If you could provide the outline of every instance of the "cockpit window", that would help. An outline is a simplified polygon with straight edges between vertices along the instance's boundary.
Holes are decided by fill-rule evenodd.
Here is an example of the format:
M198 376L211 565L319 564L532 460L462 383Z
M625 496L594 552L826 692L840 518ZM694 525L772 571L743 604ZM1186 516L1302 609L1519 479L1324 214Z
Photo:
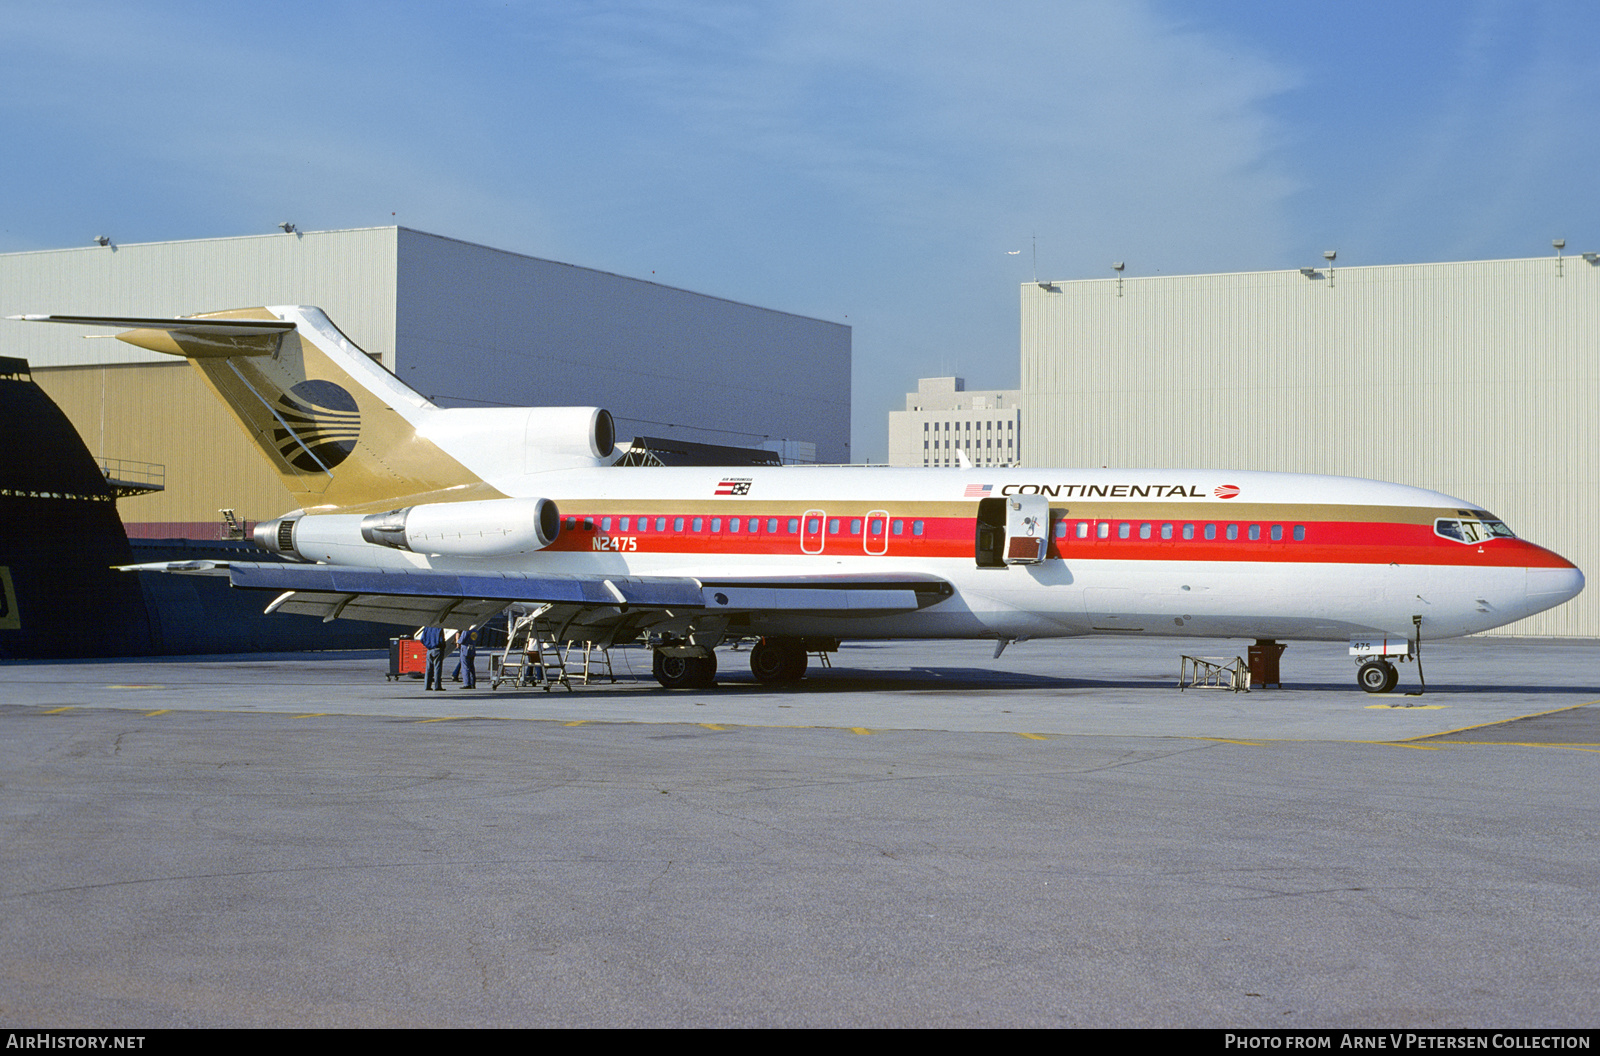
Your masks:
M1466 544L1473 544L1496 538L1515 538L1514 534L1504 523L1486 514L1480 516L1453 518L1440 518L1435 521L1434 528L1436 535Z

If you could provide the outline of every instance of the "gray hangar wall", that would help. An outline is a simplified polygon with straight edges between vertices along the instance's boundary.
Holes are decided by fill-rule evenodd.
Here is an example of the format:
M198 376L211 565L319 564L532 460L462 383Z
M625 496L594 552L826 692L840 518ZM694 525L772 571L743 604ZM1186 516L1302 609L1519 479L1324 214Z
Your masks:
M1455 263L1321 268L1290 271L1029 283L1021 289L1021 365L1024 421L1031 465L1251 469L1332 474L1382 479L1438 490L1499 514L1521 536L1557 551L1581 567L1592 581L1579 598L1499 632L1525 635L1600 636L1600 431L1600 266L1576 257Z
M789 439L816 442L819 462L849 461L851 329L847 326L734 302L613 274L495 250L400 228L397 258L395 343L402 350L398 373L410 386L446 405L472 405L480 401L561 405L602 403L617 417L619 435L658 435L666 425L688 440L736 446L759 446L762 441Z

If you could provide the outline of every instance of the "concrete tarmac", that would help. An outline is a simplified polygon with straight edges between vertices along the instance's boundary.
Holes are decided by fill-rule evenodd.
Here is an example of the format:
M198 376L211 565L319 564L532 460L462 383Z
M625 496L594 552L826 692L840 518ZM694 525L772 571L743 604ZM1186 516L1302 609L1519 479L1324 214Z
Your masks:
M1175 689L1179 654L1233 655L1244 643L1097 639L1015 644L997 661L982 643L851 644L797 688L756 686L740 653L720 652L725 684L710 692L665 692L648 680L646 653L618 650L620 683L581 689L423 692L418 681L385 682L382 654L7 664L0 722L0 1017L8 1027L333 1026L844 1026L1593 1027L1600 982L1600 852L1592 796L1600 750L1600 643L1482 638L1425 647L1426 695L1364 695L1342 647L1293 644L1283 658L1286 687L1243 694ZM1415 665L1403 666L1401 691L1417 688Z

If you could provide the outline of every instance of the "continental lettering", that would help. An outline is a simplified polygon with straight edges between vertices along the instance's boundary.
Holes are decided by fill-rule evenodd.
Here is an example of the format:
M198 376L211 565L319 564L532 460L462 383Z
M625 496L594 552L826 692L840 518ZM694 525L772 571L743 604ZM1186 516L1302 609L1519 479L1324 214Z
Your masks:
M1168 499L1179 498L1202 499L1209 497L1201 488L1185 485L1077 484L1008 484L1001 487L999 495L1042 495L1055 498L1147 498Z

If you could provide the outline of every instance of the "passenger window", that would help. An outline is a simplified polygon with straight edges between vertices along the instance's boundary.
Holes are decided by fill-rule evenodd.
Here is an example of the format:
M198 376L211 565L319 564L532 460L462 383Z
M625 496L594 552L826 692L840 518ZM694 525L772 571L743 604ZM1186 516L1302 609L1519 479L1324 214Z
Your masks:
M1150 539L1152 535L1152 525L1149 523L1142 523L1139 532L1139 538L1146 540Z
M892 521L891 528L892 534L898 536L903 534L904 524L903 519L896 519Z
M1207 540L1214 540L1216 537L1216 525L1212 523L1207 523L1204 527L1204 538Z
M841 523L839 518L830 518L828 524L828 534L832 534L835 535L839 533Z
M1253 524L1248 526L1248 538L1252 541L1260 540L1260 526Z
M601 518L601 530L608 533L611 529L611 518L608 516Z
M1283 538L1283 529L1281 525L1273 524L1270 529L1270 537L1272 541L1281 541Z
M630 518L625 516L619 518L619 526L621 531L626 532L629 530L630 522Z
M1233 541L1238 539L1238 528L1237 524L1230 524L1226 526L1225 536L1228 541Z
M1055 527L1054 534L1056 539L1061 540L1065 539L1067 535L1067 523L1064 521L1058 521Z
M787 521L787 534L796 534L799 530L799 518L789 518Z
M735 517L729 519L729 529L730 533L739 533L741 529L741 518Z
M655 530L657 533L666 531L667 519L664 517L657 517L655 523Z
M703 530L704 521L702 517L694 517L692 523L692 530L697 533L702 532Z
M869 532L874 536L882 536L884 529L884 521L880 518L871 518L869 526Z
M1186 540L1193 540L1195 537L1195 525L1191 523L1185 523L1182 529L1182 538Z
M850 534L855 535L860 535L862 527L862 519L856 518L851 520Z
M713 517L711 520L711 531L713 534L717 534L721 532L721 517Z
M1301 525L1296 525L1293 530L1293 537L1295 541L1304 541L1306 534L1305 526Z
M1170 523L1164 523L1161 528L1160 536L1164 540L1171 540L1174 536L1174 526Z
M1121 522L1118 527L1118 537L1125 540L1130 538L1131 534L1131 525L1127 522Z
M1089 523L1080 521L1077 525L1076 530L1076 537L1079 539L1085 539L1089 538Z
M766 530L768 534L777 534L779 522L777 518L767 518Z
M1097 524L1097 537L1102 540L1108 539L1110 535L1110 522L1102 521Z
M920 520L914 520L912 526L912 532L914 536L922 536L924 531L924 521Z
M820 518L811 517L807 519L807 526L806 531L809 533L815 533L819 532L822 523Z
M569 516L565 518L564 528L567 530L575 530L577 525L577 518Z

